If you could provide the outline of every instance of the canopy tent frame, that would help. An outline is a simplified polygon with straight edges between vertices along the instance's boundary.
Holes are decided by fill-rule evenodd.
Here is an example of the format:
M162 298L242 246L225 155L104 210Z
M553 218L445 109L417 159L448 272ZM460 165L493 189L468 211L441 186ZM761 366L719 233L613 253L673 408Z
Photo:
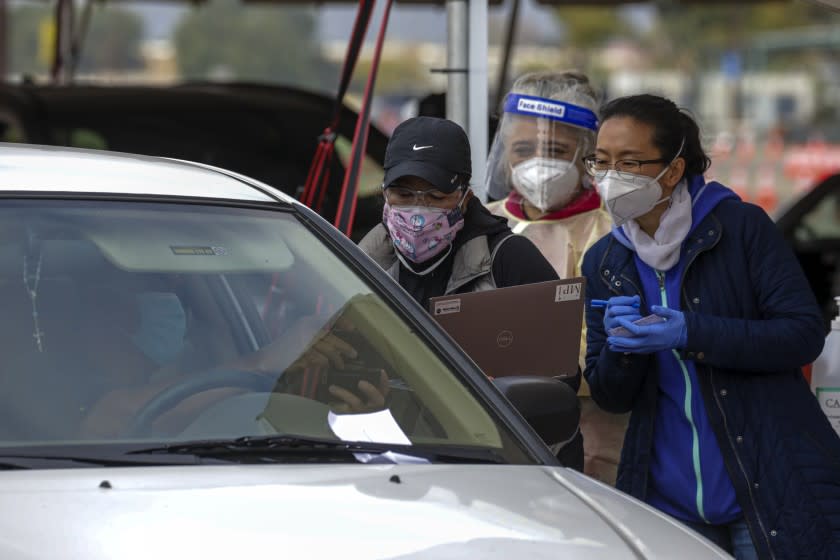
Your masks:
M476 149L488 145L488 124L487 120L489 99L488 54L488 6L501 4L503 0L398 0L403 4L445 5L447 16L447 68L438 71L447 72L446 116L461 125L466 131L473 147L472 154L473 184L483 183L487 156L486 149ZM70 84L78 67L95 2L105 0L85 0L80 20L76 22L74 0L56 0L55 18L56 26L56 39L50 75L55 84ZM495 105L500 103L507 81L519 10L520 0L511 0L512 6L502 56L502 61L495 88ZM535 0L541 5L619 5L628 3L632 0ZM246 2L291 4L314 3L306 0L243 0ZM364 3L366 0L320 0L315 3ZM0 0L0 25L5 23L5 0ZM719 2L728 0L676 0L681 3L704 2ZM3 67L5 58L4 45L0 44L0 71ZM740 3L759 3L767 0L734 0ZM352 224L352 214L342 225ZM391 0L388 0L385 18L390 10ZM189 0L194 4L208 0ZM372 89L374 80L369 80ZM832 2L840 0L822 0Z
M76 7L73 0L57 0L54 13L55 37L52 60L50 66L50 77L53 84L62 85L72 83L73 79L78 68L91 19L95 0L85 0L78 21L76 17Z

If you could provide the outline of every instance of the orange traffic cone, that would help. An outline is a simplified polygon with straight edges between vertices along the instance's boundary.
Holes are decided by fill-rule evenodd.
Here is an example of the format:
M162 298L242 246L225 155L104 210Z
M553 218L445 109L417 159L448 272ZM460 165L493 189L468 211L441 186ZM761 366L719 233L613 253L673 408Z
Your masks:
M747 179L748 175L746 171L742 169L733 169L730 178L730 188L744 201L748 201L749 197L747 189Z
M774 212L778 205L778 195L774 185L763 184L759 186L755 201L755 203L765 210L768 214Z

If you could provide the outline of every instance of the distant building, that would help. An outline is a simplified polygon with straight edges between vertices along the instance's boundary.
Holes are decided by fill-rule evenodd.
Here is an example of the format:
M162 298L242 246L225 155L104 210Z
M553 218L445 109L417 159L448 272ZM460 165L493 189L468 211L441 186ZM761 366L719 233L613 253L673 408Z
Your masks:
M737 80L733 80L722 73L708 73L695 82L688 74L675 71L656 71L638 72L621 71L612 73L608 82L608 89L610 97L646 92L664 95L693 110L700 118L708 134L735 130L747 122L755 132L763 133L776 126L801 126L812 122L818 111L816 79L807 72L775 72L745 73Z

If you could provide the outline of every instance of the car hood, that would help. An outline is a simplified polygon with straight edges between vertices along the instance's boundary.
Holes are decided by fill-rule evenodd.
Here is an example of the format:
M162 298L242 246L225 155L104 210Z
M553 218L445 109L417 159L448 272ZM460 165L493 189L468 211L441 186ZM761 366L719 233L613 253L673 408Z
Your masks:
M275 552L286 558L395 559L512 558L685 558L727 557L717 549L659 513L599 483L565 469L529 466L320 465L316 466L210 466L8 471L0 476L0 557L7 560L57 558L73 559L262 558Z

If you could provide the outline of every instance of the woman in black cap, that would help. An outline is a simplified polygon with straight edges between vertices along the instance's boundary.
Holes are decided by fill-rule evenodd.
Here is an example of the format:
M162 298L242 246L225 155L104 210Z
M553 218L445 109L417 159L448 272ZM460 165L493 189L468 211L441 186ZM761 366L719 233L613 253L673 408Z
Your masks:
M382 221L360 243L360 247L397 281L423 308L428 308L429 298L450 294L493 289L559 279L556 271L529 239L515 234L509 229L506 218L492 215L470 191L471 159L468 137L461 127L449 120L430 117L418 117L406 121L397 127L390 140L385 155L385 174L382 187L385 201ZM574 440L555 452L565 465L583 470L583 440L579 435ZM579 375L567 381L576 393L580 382Z
M429 117L417 117L406 121L397 127L390 140L385 155L385 174L382 187L385 200L383 219L360 243L360 247L369 255L423 306L427 308L430 297L533 283L557 279L558 275L530 240L512 233L505 219L492 215L470 191L471 163L469 140L463 129L451 120Z

